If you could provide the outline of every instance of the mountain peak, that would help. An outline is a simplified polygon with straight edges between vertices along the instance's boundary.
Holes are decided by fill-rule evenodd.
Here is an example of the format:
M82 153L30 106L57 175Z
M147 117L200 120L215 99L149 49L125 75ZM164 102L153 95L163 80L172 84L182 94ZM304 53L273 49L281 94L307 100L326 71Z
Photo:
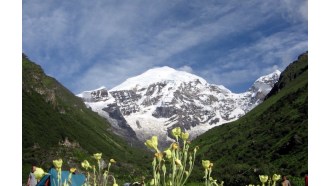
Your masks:
M160 67L155 67L148 70L146 71L159 71L157 70L163 71L167 71L171 72L176 71L175 69L168 66L164 66Z
M280 74L281 72L282 71L276 70L272 73Z
M208 83L202 78L193 74L188 73L188 72L176 70L172 68L167 66L162 66L164 67L158 67L150 69L139 75L131 78L129 78L121 84L111 89L111 91L126 90L132 89L138 87L146 87L153 83L166 81L183 82L188 82L193 81L197 79L203 84L204 84Z
M279 70L275 70L275 71L269 74L259 77L254 83L254 84L258 83L257 84L261 83L270 85L272 88L273 84L273 81L277 81L281 73ZM271 80L271 84L270 82Z
M190 132L191 139L211 128L237 119L260 103L271 88L278 78L279 71L275 71L274 73L264 76L255 82L249 91L239 94L235 94L221 85L213 85L208 83L202 78L193 74L165 66L150 69L139 75L128 79L121 84L108 91L104 89L85 92L82 97L86 105L106 118L114 123L113 126L117 131L125 131L129 129L134 131L141 142L156 134L162 142L161 146L172 140L168 135L172 129L179 126L184 130Z

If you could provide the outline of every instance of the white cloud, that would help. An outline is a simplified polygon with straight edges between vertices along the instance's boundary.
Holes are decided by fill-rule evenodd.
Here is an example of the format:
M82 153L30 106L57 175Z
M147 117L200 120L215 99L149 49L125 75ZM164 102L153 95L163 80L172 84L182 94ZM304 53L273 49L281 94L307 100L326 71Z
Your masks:
M126 80L129 77L138 75L142 73L147 69L152 68L151 63L148 63L148 60L143 60L138 64L134 61L124 59L126 60L119 60L112 63L107 63L105 62L101 63L97 63L91 67L84 73L79 76L79 78L73 86L76 91L75 93L79 93L85 90L91 90L99 87L104 86L110 89Z
M281 0L278 2L280 2L277 7L277 11L279 11L283 17L289 21L296 22L304 21L307 22L308 18L308 1L306 0Z
M300 5L299 10L299 12L302 18L306 21L308 21L308 1L306 0Z
M248 82L252 82L262 75L265 75L277 70L283 71L288 65L296 59L298 55L306 51L308 47L307 38L304 37L304 34L299 31L299 27L294 28L290 28L281 32L275 33L267 37L262 37L249 45L240 46L231 50L224 56L222 56L218 59L216 64L211 64L204 69L197 70L197 73L202 74L203 77L213 83L218 84L222 84L225 86L233 86Z
M107 82L101 81L112 87L112 86L118 85L122 81L132 76L137 75L137 69L131 66L138 67L138 72L142 73L142 69L146 71L148 67L159 66L169 58L192 47L208 41L215 37L220 38L224 38L231 34L244 31L246 29L250 29L247 24L251 25L250 22L255 19L256 15L244 16L245 24L243 24L232 20L237 20L242 16L235 12L230 12L221 16L221 19L217 19L211 22L201 23L196 25L192 22L188 21L183 23L177 23L173 26L169 27L166 24L164 29L147 38L147 42L139 45L135 42L128 46L124 46L122 49L130 53L121 59L114 59L114 61L121 61L112 64L119 68L125 69L125 73L119 73L110 69L107 73L114 73L118 75L114 77L116 80L109 80L110 76ZM104 71L104 65L95 65L88 72L83 75L84 82L100 82L101 80L95 81L95 72ZM189 69L187 65L184 70L191 72L193 72L191 68ZM258 24L257 20L252 24ZM96 68L102 68L99 70Z
M305 47L308 41L297 41L297 31L288 36L296 39L292 40L274 36L263 38L253 44L245 44L229 49L222 46L226 50L216 64L212 61L207 69L195 69L187 68L198 61L191 61L187 64L180 64L176 61L170 61L174 56L178 56L185 52L189 53L190 49L195 48L216 40L220 44L225 40L252 30L265 23L270 19L279 15L284 17L295 23L303 20L298 17L307 16L307 2L291 1L286 0L267 2L253 0L243 3L239 1L202 3L198 1L168 2L150 2L138 1L114 3L107 1L80 1L75 3L70 1L64 1L60 3L53 3L35 0L37 1L23 1L23 49L45 68L46 72L56 74L55 78L59 78L63 81L75 81L70 89L76 91L83 88L90 89L95 87L95 83L99 85L114 86L129 77L139 74L151 67L166 65L170 63L191 72L195 72L200 75L207 71L214 73L206 73L204 78L213 82L237 82L230 75L235 73L226 72L228 79L221 76L223 70L239 71L244 69L253 70L258 67L257 59L263 59L263 63L268 63L273 66L273 60L267 60L281 55L291 57L293 53ZM283 52L282 45L296 46L292 48L287 47L287 52ZM208 70L217 66L216 70ZM280 67L284 66L285 62L281 63ZM281 34L282 37L290 32Z
M190 73L194 74L192 73L194 73L193 69L189 66L185 65L186 66L183 66L179 68L178 69L178 70L183 71Z

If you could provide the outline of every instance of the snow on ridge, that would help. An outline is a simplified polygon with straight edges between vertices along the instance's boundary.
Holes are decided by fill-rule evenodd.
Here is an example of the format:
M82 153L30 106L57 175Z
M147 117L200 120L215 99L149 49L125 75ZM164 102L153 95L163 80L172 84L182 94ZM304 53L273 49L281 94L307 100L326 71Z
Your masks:
M91 92L105 89L106 91L106 87L104 86L102 86L96 89L84 91L76 95L78 97L84 98L83 97L83 95L87 93L89 93L90 95Z
M82 98L83 98L83 93L80 93L75 96Z
M275 70L275 71L269 74L259 77L255 82L262 81L266 80L273 79L274 75L275 76L279 77L281 73L279 70Z
M270 91L273 86L269 84L269 81L273 81L279 78L279 77L281 73L279 70L275 70L275 71L267 75L262 76L256 80L252 86L260 90L263 90L263 93L266 94Z
M102 92L102 90L108 91L107 90L105 86L102 86L98 88L93 90L84 91L76 95L78 97L82 98L85 102L89 102L89 101L93 100L93 96L92 93L95 92L93 93L98 92ZM109 97L106 98L109 99Z
M126 125L134 131L138 139L142 142L156 134L164 141L168 141L172 140L168 136L168 131L173 125L184 124L183 130L191 132L191 140L204 132L216 126L236 120L261 102L264 95L270 91L271 86L279 76L281 72L277 70L270 74L263 76L256 80L250 89L242 93L234 93L222 85L210 84L200 77L183 71L179 71L169 67L166 66L150 69L139 75L128 79L121 84L105 92L106 88L103 86L97 89L83 92L77 96L84 98L85 104L110 121L115 120L116 117L109 116L115 111L119 113L120 117L124 117ZM113 126L119 130L128 130L117 124ZM197 121L199 125L194 125ZM111 110L103 108L111 108ZM157 112L155 110L160 107Z
M154 68L148 70L145 72L137 76L130 78L129 78L121 84L111 89L110 91L127 90L135 88L147 87L149 85L154 83L167 81L182 82L188 82L193 81L197 79L203 84L207 84L206 80L200 77L190 73L183 71L176 70L167 66L162 67Z

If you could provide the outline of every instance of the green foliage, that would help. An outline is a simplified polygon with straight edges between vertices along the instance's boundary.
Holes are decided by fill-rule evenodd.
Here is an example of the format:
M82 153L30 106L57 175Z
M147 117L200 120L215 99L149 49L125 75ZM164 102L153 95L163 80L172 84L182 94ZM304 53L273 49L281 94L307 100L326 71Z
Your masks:
M22 125L23 179L25 183L32 163L45 168L51 168L49 156L54 159L62 157L64 162L77 162L85 158L90 154L101 151L106 155L111 156L106 158L116 158L120 163L113 167L119 175L119 179L133 179L144 174L148 168L144 163L151 157L141 148L132 147L121 138L115 135L111 131L111 127L107 121L96 113L86 107L82 100L74 95L53 78L45 75L41 67L32 62L25 56L23 56L22 65L23 65L22 98L23 103L22 108ZM59 142L66 139L79 145L76 147L59 147ZM142 157L141 154L147 154Z
M287 177L291 184L291 185L298 186L305 186L305 182L304 177L290 176Z
M208 158L217 165L213 170L214 177L225 181L225 185L241 185L241 183L257 183L258 174L263 174L270 175L276 172L282 175L300 176L309 169L307 165L308 151L308 87L307 52L299 57L298 61L290 65L281 75L280 81L283 85L279 90L258 106L237 121L222 125L208 131L194 140L192 145L201 147L195 160L198 161ZM191 177L198 182L202 174L193 172Z
M308 68L308 52L305 52L298 57L298 60L297 60L292 63L285 69L285 73L282 73L280 76L279 81L275 84L273 88L266 97L266 99L279 92L282 88L286 87L290 87L291 82L304 73L307 72Z

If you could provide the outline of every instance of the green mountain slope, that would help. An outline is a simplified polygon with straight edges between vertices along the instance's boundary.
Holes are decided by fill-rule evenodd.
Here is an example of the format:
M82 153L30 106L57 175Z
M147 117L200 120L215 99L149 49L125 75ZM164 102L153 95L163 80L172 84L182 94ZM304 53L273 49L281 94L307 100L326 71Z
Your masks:
M109 123L103 118L96 113L85 107L84 103L52 77L46 76L40 66L32 62L23 54L22 65L23 65L22 104L22 149L23 155L22 159L23 167L23 182L26 182L27 177L30 166L34 163L46 169L50 168L53 159L62 158L64 162L64 168L68 169L73 166L80 169L80 162L86 158L92 161L90 157L93 153L102 152L103 154L102 158L107 161L111 158L116 159L118 163L113 167L116 177L122 180L131 181L130 179L143 175L149 166L143 163L149 161L148 153L144 152L144 150L132 147L121 138L112 133ZM58 143L63 142L66 138L71 144L64 146Z
M275 86L265 101L240 119L234 122L219 126L208 131L194 140L192 144L200 147L198 154L198 163L203 159L208 159L215 163L212 174L214 179L224 180L226 185L246 185L250 183L259 184L258 175L264 174L271 175L275 173L283 175L300 176L307 172L308 168L308 73L308 54L307 52L299 56L298 60L289 65L281 75L279 81ZM200 180L203 176L201 171L195 171L192 177L196 180Z

